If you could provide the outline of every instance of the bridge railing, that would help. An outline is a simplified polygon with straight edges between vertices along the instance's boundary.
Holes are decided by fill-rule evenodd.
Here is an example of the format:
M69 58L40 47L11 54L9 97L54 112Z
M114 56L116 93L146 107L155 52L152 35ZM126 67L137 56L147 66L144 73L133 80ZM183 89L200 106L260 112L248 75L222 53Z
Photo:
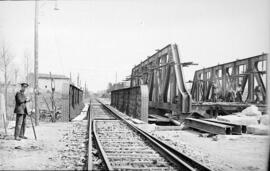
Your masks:
M111 106L115 107L115 108L131 117L139 119L145 122L148 122L148 104L149 98L148 93L148 89L147 85L140 85L142 86L138 86L129 88L115 90L111 92Z

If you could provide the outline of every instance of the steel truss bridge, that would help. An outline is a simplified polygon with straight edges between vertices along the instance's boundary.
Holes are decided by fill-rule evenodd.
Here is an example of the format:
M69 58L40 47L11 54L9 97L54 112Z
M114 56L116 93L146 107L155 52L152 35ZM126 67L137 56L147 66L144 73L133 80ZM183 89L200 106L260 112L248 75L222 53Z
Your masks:
M192 87L190 91L186 88L183 71L183 67L191 65L196 65L192 62L182 62L178 48L176 44L169 44L133 68L129 79L131 89L143 85L147 85L148 89L148 99L149 113L153 113L162 114L169 113L181 119L191 113L210 114L210 117L219 114L228 114L234 112L240 111L251 104L256 104L263 113L266 109L265 100L266 102L266 66L267 54L263 54L256 56L210 67L195 71ZM243 102L229 101L227 97L230 91L237 91L237 88L240 88ZM215 85L217 92L217 101L214 102L211 100L213 85ZM255 97L256 89L260 85L260 92L262 97L261 101L257 102ZM130 99L135 99L129 96L132 94L125 90L125 98ZM121 95L121 90L117 90ZM122 109L125 105L121 105Z

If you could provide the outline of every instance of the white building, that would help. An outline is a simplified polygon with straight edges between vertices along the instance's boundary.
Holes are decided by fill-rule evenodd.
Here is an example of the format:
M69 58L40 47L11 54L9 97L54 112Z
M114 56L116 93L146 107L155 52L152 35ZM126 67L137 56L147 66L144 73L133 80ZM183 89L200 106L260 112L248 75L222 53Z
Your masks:
M44 92L51 91L51 85L52 83L54 87L55 85L55 92L57 92L62 93L63 85L65 84L69 84L71 79L63 75L58 75L52 74L50 77L50 74L45 74L41 73L38 75L38 79L39 91ZM34 75L33 73L29 73L27 81L28 80L30 87L34 87Z

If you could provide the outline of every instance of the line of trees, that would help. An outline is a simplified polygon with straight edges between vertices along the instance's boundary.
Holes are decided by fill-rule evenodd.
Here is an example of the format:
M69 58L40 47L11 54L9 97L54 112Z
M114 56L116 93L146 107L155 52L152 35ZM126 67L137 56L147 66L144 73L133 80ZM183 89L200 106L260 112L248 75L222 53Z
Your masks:
M8 71L11 63L12 62L14 57L10 52L8 48L5 44L2 44L0 54L0 69L4 74L4 89L5 105L6 114L8 110L8 87L10 83L9 77L10 75Z
M11 49L6 42L2 41L4 42L0 44L0 73L1 75L0 80L1 86L0 93L4 93L5 101L5 107L7 115L8 113L8 106L9 100L15 100L13 99L8 99L9 94L8 93L8 89L10 86L12 82L12 78L14 78L14 84L18 84L18 79L19 75L18 74L23 72L20 72L20 68L14 64L14 61L15 55L13 54ZM25 49L24 58L24 69L25 73L22 75L24 78L19 80L23 81L22 80L27 82L29 81L27 75L31 72L33 64L30 53L26 50ZM11 112L10 115L12 115ZM1 91L3 90L4 92Z

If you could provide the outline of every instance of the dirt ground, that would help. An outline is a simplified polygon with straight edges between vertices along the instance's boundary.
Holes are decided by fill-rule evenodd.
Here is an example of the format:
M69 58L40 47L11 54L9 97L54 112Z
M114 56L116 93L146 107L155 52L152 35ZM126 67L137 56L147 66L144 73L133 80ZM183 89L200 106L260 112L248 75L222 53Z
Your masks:
M0 138L0 170L16 170L20 169L27 170L43 170L48 169L52 170L67 169L76 169L80 170L84 167L85 157L85 134L80 130L85 129L87 122L81 121L85 123L82 124L82 125L75 122L63 123L65 122L49 123L41 122L39 126L36 127L37 136L37 140L34 139L32 128L28 127L26 131L27 140L15 141L13 137L14 128L14 123L9 123L8 135L9 135L6 139ZM1 130L1 134L3 133Z
M266 171L269 151L269 136L262 136L246 134L242 135L219 135L216 137L201 137L197 131L189 130L165 131L156 131L154 124L138 124L138 127L150 133L164 142L174 147L188 156L202 163L206 166L213 170L218 171Z

